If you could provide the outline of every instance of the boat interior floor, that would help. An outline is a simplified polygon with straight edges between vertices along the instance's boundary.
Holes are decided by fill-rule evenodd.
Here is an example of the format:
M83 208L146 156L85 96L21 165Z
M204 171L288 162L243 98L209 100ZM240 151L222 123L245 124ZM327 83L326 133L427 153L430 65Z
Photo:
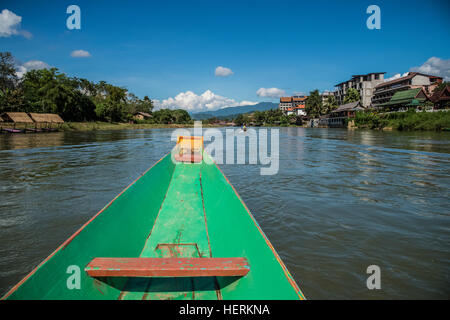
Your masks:
M145 244L142 250L140 257L168 258L173 257L185 258L212 257L207 230L207 221L204 209L201 176L201 165L186 163L177 163L175 167L171 181L155 222L149 233ZM186 299L201 299L205 300L220 299L221 295L215 277L177 277L173 278L157 277L146 278L142 277L129 277L124 288L118 299L131 300L141 299L145 300Z

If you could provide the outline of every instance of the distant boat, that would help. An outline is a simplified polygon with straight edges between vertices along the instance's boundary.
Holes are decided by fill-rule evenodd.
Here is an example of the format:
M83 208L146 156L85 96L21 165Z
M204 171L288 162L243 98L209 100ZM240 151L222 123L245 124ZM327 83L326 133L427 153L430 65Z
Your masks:
M293 278L241 198L225 176L204 150L202 137L179 137L174 152L167 154L123 191L68 239L54 252L6 294L3 299L198 299L248 300L269 299L305 299Z
M23 133L24 131L25 130L19 129L7 128L3 128L2 130L9 133Z
M34 128L28 128L27 127L26 132L37 133L42 132L42 129Z

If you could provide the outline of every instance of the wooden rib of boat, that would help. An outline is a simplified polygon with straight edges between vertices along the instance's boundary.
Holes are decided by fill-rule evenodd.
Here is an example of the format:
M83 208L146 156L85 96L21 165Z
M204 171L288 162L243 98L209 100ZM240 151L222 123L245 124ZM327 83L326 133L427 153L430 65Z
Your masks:
M124 190L5 295L3 299L202 299L232 299L236 300L259 299L303 299L304 296L277 253L236 191L219 168L204 150L202 138L179 137L174 152L167 154Z

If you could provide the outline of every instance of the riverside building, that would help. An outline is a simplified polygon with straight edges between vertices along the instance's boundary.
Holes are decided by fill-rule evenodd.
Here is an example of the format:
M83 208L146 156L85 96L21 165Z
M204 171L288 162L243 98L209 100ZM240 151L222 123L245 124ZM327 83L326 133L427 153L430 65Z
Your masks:
M340 83L334 86L336 87L334 94L338 105L344 105L344 100L348 90L352 88L356 89L359 93L362 107L369 107L371 104L373 94L376 86L384 82L384 76L385 72L379 72L375 73L371 73L363 75L353 75L351 79Z

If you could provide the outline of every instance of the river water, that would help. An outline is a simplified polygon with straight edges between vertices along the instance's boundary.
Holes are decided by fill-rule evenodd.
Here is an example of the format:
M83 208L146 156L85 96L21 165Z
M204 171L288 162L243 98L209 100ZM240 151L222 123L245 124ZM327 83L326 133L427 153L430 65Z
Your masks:
M308 299L450 299L450 133L411 133L356 130L304 128L280 128L280 158L278 175L261 176L259 165L220 165L243 199L280 255ZM172 148L171 129L49 133L45 134L0 135L0 294L3 294L131 182ZM367 268L375 264L381 269L381 290L367 290Z

